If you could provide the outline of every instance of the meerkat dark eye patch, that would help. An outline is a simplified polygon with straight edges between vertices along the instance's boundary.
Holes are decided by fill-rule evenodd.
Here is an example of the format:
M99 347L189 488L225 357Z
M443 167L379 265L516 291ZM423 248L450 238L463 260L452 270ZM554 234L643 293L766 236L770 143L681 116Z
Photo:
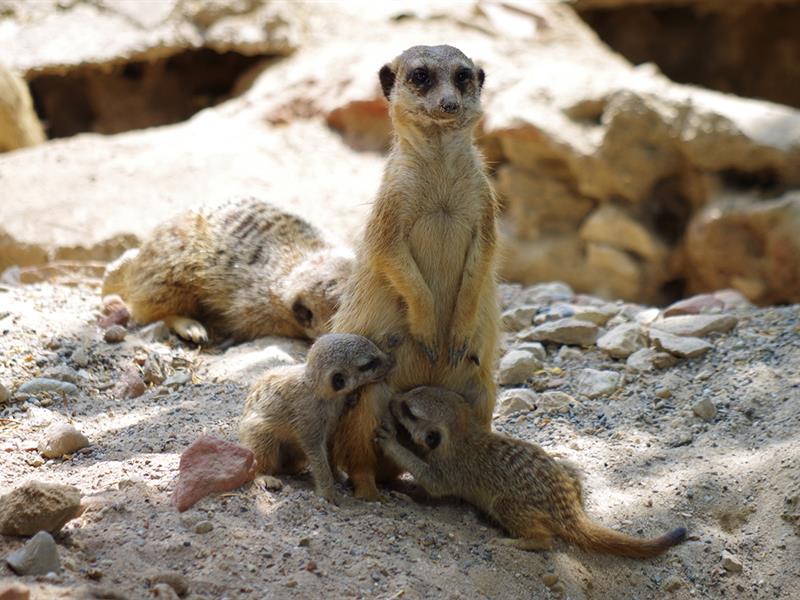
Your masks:
M431 82L431 75L428 69L424 67L418 67L411 71L408 78L410 82L416 85L421 87L429 85Z
M382 67L379 72L379 78L384 96L389 100L391 92L394 86L395 80L395 74L388 64Z
M295 319L300 326L307 327L311 325L313 321L313 312L300 300L296 300L292 306L292 312Z
M341 373L336 372L331 377L331 386L334 391L339 391L343 389L346 385L346 380L345 376Z
M473 73L470 69L462 68L457 71L455 75L454 82L458 88L463 90L466 86L473 78Z
M477 76L479 87L480 88L482 88L485 80L485 74L484 70L479 68L478 71Z
M366 372L377 368L381 365L381 361L378 357L374 357L369 361L365 364L357 368L361 372Z
M439 431L432 430L426 434L425 443L427 447L431 450L433 450L439 446L441 442L441 435Z

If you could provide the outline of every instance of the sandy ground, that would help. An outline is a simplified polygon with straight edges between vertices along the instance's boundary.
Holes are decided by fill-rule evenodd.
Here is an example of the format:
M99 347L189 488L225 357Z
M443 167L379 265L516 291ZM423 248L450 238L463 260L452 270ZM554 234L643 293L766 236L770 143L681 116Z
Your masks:
M652 374L633 374L598 350L548 350L545 367L562 369L535 378L534 387L568 392L576 399L568 413L548 413L540 409L495 418L496 430L537 443L578 463L585 470L588 512L600 522L632 534L653 536L679 524L688 527L690 540L660 558L640 562L586 553L559 542L553 552L531 553L491 545L503 533L471 507L458 501L414 501L409 482L385 493L383 503L357 502L342 484L343 504L335 508L314 496L310 477L283 478L283 489L270 491L259 480L233 492L204 499L181 515L170 504L180 452L203 432L234 440L247 382L282 351L300 359L303 344L267 340L226 351L198 351L173 339L166 344L143 341L131 333L123 344L106 344L96 324L100 295L93 280L74 286L44 284L0 288L0 380L12 393L20 384L54 366L67 365L78 371L79 397L67 401L42 397L0 406L0 493L28 479L74 484L83 492L88 509L56 537L64 570L56 576L19 578L0 564L0 582L22 581L36 598L152 598L151 577L164 572L181 574L189 584L189 598L551 598L798 598L800 583L800 306L738 311L739 326L730 334L710 337L715 349L704 356ZM192 382L178 387L155 386L133 401L115 398L112 386L133 360L147 351L158 351L173 370L192 373ZM42 428L57 421L70 421L90 438L91 446L68 459L43 460L34 449ZM610 398L589 399L576 394L577 376L586 366L625 372L624 385ZM707 424L692 414L691 404L705 395L718 406L717 416ZM730 551L743 566L740 574L723 568L722 551ZM21 546L23 539L0 537L0 557ZM86 367L75 366L73 354L81 347L90 356ZM554 572L563 588L548 589L542 577Z

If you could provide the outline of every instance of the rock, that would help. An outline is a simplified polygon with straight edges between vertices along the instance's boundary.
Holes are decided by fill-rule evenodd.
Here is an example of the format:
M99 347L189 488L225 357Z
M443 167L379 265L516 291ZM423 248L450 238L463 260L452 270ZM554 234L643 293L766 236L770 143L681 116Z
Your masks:
M26 382L17 388L17 393L35 395L47 393L59 396L63 394L70 396L77 395L79 391L77 386L68 382L40 377L36 377Z
M105 330L104 335L104 340L109 343L118 343L122 342L125 338L127 334L126 328L121 325L115 324L110 326Z
M209 381L231 381L244 385L249 385L262 376L265 370L275 367L294 364L304 361L308 346L304 341L273 337L265 337L237 345L229 349L212 363L208 369L205 379Z
M9 390L0 382L0 405L8 403L11 397Z
M189 591L189 584L185 577L179 573L172 571L164 571L153 574L147 577L147 580L150 585L165 584L172 588L177 595L181 597L185 596Z
M142 368L142 378L146 384L159 385L166 379L166 371L165 366L161 357L157 352L149 352Z
M159 583L152 586L151 591L151 596L158 599L163 600L178 600L179 597L172 587L165 583Z
M76 349L71 355L70 359L73 364L79 368L84 368L88 366L90 358L88 352L85 348L81 346Z
M644 275L643 264L625 251L608 244L594 243L586 244L584 269L592 274L591 284L593 292L602 297L609 298L620 298L628 300L642 299L653 300L652 296L643 291L643 283L647 279Z
M540 283L531 286L524 291L523 299L526 304L543 304L555 302L565 302L570 300L574 297L574 292L570 286L565 283L559 281Z
M137 337L146 343L163 342L169 339L170 335L170 331L167 325L162 321L157 321L146 326L138 330Z
M578 378L577 387L579 393L586 396L591 399L601 396L612 394L618 388L620 381L620 374L614 371L602 371L588 368L582 370Z
M591 322L599 326L603 326L613 317L619 312L619 308L611 304L591 305L578 305L572 304L573 315L575 319L583 320Z
M558 391L547 391L542 393L536 398L536 402L538 409L548 412L568 413L571 405L578 405L577 400L568 394Z
M40 531L27 541L21 549L7 556L6 561L12 570L19 575L45 575L49 573L58 573L61 567L56 544L52 536L44 531Z
M29 600L30 596L30 592L29 588L21 584L15 583L8 583L6 584L0 584L0 600Z
M706 205L689 223L686 239L688 287L692 292L733 288L753 302L762 304L793 303L800 302L800 236L796 235L800 228L800 192L794 190L777 199L765 199L757 195L721 196Z
M194 528L195 533L200 534L205 534L211 532L213 529L213 524L209 521L205 520L196 524Z
M712 348L711 344L699 338L693 337L676 336L666 332L655 329L651 329L648 336L657 349L663 350L675 356L682 358L694 358L702 355Z
M79 490L73 486L31 481L0 497L0 531L3 535L30 536L39 531L56 532L66 523L80 514L81 495Z
M558 303L547 307L542 310L538 311L533 320L534 325L538 325L550 321L555 321L575 316L575 311L571 305L563 303Z
M536 394L532 391L526 388L510 389L502 393L498 399L496 411L498 415L505 416L518 412L528 412L536 408Z
M525 305L511 308L503 312L501 316L501 324L503 331L515 332L530 326L531 325L533 316L538 309L534 306Z
M523 339L537 341L571 345L589 346L595 343L599 333L599 328L591 322L568 318L541 324L523 334Z
M163 382L164 385L168 387L175 388L191 383L192 379L191 374L185 371L177 371Z
M722 563L723 568L727 571L733 573L741 573L743 569L743 564L739 558L735 555L727 550L723 550L721 557Z
M665 309L663 313L665 317L685 315L695 315L707 313L721 312L724 308L724 302L716 297L712 294L700 294L679 301L674 303Z
M130 314L127 308L124 306L104 316L99 319L98 324L101 328L106 329L116 326L126 327L130 319Z
M41 143L46 140L43 128L36 114L28 87L24 79L7 68L4 61L0 66L0 152L4 152ZM0 272L8 265L4 265L0 259Z
M57 380L71 383L76 385L82 380L78 372L66 365L63 364L50 367L44 371L42 375L44 378Z
M58 458L67 454L71 454L85 447L89 446L89 440L72 425L64 423L56 423L47 428L38 443L38 451L44 458Z
M115 396L124 399L134 398L142 395L146 389L145 383L138 371L135 367L129 367L122 375L114 390Z
M725 333L734 328L738 321L736 317L729 315L719 314L721 315L688 315L668 317L661 320L654 321L650 327L675 335L697 337L701 337L711 333Z
M720 290L713 293L714 298L717 299L723 303L723 310L726 311L736 309L749 308L753 306L742 293L732 289L726 289L724 290Z
M606 333L597 340L598 347L614 358L626 358L642 347L643 343L639 325L634 323L618 325Z
M547 356L546 350L542 344L538 342L518 342L510 349L524 351L533 354L538 360L542 361L546 360Z
M283 484L281 480L273 476L269 475L259 475L256 480L262 484L264 488L270 491L279 491L283 488Z
M717 411L715 404L707 398L703 398L692 405L692 410L694 414L705 421L712 421L716 415Z
M253 453L248 448L210 436L201 436L181 454L178 481L171 501L182 513L207 495L215 492L232 490L255 478L255 461Z
M580 235L585 241L609 245L624 250L629 251L645 259L662 261L667 251L662 243L642 224L637 221L623 209L617 206L609 204L603 204L593 212L580 228Z
M521 350L511 350L501 359L498 369L498 382L502 385L516 385L525 383L527 379L536 371L542 368L542 363L532 353Z
M662 586L666 591L671 592L675 591L681 588L683 584L683 580L677 575L673 575L668 577L663 581Z
M549 572L542 575L541 578L544 585L548 587L552 587L554 585L559 581L559 576L555 573Z

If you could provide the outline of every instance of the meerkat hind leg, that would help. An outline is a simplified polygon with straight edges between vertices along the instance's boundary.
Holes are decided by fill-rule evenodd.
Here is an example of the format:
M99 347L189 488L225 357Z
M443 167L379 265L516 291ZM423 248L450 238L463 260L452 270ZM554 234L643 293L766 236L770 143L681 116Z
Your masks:
M209 339L208 334L204 326L196 320L186 317L174 315L163 319L164 323L168 326L170 330L183 339L199 344L207 344Z

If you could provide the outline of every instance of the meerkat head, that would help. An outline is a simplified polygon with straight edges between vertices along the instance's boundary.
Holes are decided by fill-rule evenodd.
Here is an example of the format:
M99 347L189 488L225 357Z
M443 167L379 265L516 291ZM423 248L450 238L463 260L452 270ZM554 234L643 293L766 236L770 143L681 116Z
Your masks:
M390 63L383 66L378 73L383 92L390 103L391 114L396 128L401 127L406 122L427 126L456 129L474 125L482 114L480 94L485 78L484 71L478 67L458 49L447 45L434 46L415 46L405 51Z
M460 395L442 388L424 386L415 388L405 393L396 395L392 400L390 406L391 413L398 425L398 439L405 445L410 445L413 450L424 455L434 451L439 453L448 451L454 438L465 428L470 404Z
M306 363L309 378L314 381L316 389L322 391L325 397L346 397L365 385L377 382L385 378L395 363L392 356L386 354L367 338L353 334L326 334L317 339L308 352Z
M291 271L283 284L282 300L295 321L303 330L308 338L315 339L330 330L330 320L338 309L345 282L351 274L353 265L353 256L351 252L339 249L327 249L312 254Z

